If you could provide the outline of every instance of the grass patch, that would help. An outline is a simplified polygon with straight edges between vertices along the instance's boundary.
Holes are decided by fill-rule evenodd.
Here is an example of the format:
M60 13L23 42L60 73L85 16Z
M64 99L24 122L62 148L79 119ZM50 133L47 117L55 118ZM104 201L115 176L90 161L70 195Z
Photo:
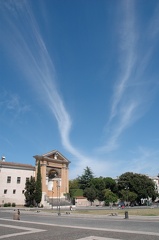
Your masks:
M81 209L83 210L77 210L73 212L76 214L84 214L101 215L108 215L114 212L118 213L118 215L124 215L125 211L128 211L129 215L146 216L159 216L159 208L142 209L124 208L126 209L112 209L106 210L108 209L91 210L87 209L85 210Z

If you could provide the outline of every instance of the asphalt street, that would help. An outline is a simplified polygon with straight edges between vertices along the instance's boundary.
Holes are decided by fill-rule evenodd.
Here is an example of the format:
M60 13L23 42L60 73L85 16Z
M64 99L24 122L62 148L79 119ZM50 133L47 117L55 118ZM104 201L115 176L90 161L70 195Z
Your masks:
M21 211L20 220L13 220L14 210L8 210L0 209L0 239L23 240L31 240L29 239L38 240L43 240L41 239L49 240L53 239L54 240L110 240L108 239L118 240L120 239L125 240L129 239L130 240L159 240L159 217L143 217L131 216L127 219L124 218L124 216L104 216L80 215L82 214L77 215L73 213L69 214L63 213L59 216L57 212L51 213L47 213L36 211Z

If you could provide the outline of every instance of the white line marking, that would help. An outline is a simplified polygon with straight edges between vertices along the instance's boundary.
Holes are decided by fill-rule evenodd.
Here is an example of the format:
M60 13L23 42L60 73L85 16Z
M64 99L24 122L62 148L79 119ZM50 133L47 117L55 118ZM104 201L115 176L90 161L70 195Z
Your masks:
M79 226L63 225L56 224L42 223L37 222L23 221L20 220L20 222L25 223L41 225L46 226L51 226L67 228L81 229L92 230L102 231L115 232L124 233L141 234L146 235L159 236L159 233L152 232L140 231L125 230L117 229L101 228L87 227ZM15 223L15 220L7 219L0 218L0 220L5 221L3 220L8 221L14 221Z
M76 240L123 240L121 239L107 238L106 238L95 236L88 236L90 237L81 238Z
M15 233L9 234L4 235L0 236L0 240L1 239L7 238L15 236L24 235L28 234L42 232L47 230L35 229L37 228L31 228L16 226L10 225L0 224L0 227L6 227L15 229L26 230L26 232Z

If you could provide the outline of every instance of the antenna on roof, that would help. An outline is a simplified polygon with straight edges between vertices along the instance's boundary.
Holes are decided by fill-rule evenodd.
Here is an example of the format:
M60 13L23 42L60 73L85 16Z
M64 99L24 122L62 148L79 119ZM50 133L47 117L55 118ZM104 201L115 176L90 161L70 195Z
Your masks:
M1 159L4 163L5 161L5 156L2 156Z

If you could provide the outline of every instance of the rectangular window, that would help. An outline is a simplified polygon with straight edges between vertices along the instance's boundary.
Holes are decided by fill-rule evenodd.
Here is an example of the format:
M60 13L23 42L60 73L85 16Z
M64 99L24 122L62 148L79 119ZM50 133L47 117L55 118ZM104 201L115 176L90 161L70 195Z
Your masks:
M17 183L20 184L21 178L22 177L17 177Z
M13 194L15 194L16 193L16 189L13 189Z
M11 183L11 176L7 176L7 183Z
M28 176L26 179L26 182L30 181L29 180Z
M7 194L7 189L4 189L4 194Z

